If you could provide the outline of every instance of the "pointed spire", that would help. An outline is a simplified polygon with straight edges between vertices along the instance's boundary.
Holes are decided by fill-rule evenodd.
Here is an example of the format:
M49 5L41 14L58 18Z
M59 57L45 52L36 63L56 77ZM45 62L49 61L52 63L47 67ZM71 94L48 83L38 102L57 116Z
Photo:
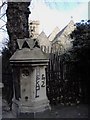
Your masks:
M71 20L73 20L73 16L71 16Z

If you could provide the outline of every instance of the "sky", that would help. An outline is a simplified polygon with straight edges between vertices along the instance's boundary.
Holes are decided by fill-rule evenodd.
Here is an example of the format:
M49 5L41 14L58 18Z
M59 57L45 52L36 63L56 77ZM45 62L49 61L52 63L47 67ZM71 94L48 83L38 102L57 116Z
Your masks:
M35 20L39 20L40 22L40 33L42 30L47 34L45 35L49 35L56 26L57 26L61 29L60 30L64 27L69 23L71 19L75 22L81 22L79 21L88 19L88 0L66 0L68 1L64 0L32 0L30 8L31 12L30 17L30 19Z
M60 30L67 25L70 21L71 20L72 20L76 23L77 22L81 22L79 21L88 19L88 1L90 0L32 0L31 3L30 8L29 6L31 13L29 16L29 21L32 20L38 20L40 21L40 25L39 28L40 32L43 31L45 32L47 36L53 31L56 26L59 27ZM0 31L0 46L3 46L1 45L3 40L3 39L7 38L7 33L5 31L1 30ZM0 12L0 16L5 12L6 8L5 6ZM1 27L1 26L5 24L5 22L1 20L0 21L0 29ZM3 20L7 21L6 20L6 17L4 15ZM1 1L3 0L0 0L0 6L2 2ZM5 26L4 27L5 29Z

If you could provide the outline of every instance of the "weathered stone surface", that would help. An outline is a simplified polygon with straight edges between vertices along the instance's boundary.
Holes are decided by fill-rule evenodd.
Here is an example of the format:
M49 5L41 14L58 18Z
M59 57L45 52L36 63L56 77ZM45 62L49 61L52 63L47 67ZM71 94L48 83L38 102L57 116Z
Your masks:
M15 90L15 96L13 100L13 110L16 114L17 115L30 113L34 113L44 111L50 108L49 106L49 102L47 98L46 91L46 80L45 69L48 64L49 61L45 53L42 52L40 48L34 47L33 44L28 43L27 42L28 39L25 39L22 41L26 42L26 46L22 47L24 43L23 44L20 42L22 45L19 50L18 49L10 59L10 63L12 64L13 71L13 75ZM18 72L19 77L17 77L16 72ZM29 45L29 48L26 47L28 47L27 44ZM20 93L20 96L17 94ZM18 92L16 91L18 88ZM32 41L30 42L32 43Z
M26 39L21 39L17 40L18 42L19 49L14 53L10 59L10 62L15 62L13 63L18 62L29 62L30 63L37 62L41 63L40 62L42 63L47 62L49 61L45 53L41 51L41 49L37 47L33 47L35 46L35 41L33 39L25 38ZM23 46L26 42L26 47L25 45L23 49Z
M26 44L26 46L31 49L33 49L33 48L35 45L35 41L34 40L29 38L24 38L26 39L17 39L17 44L18 42L19 49L22 49L26 41L27 46Z
M30 21L29 26L29 37L33 39L36 39L38 37L39 33L39 28L40 22L38 21Z
M22 61L25 62L23 61L27 62L25 61L30 62L37 62L35 61L42 62L40 61L44 62L44 59L46 62L47 60L48 62L47 57L44 53L43 54L39 48L35 48L32 50L29 49L29 48L25 48L21 50L17 50L14 54L10 59L11 62L16 61L16 62L20 61L18 62Z

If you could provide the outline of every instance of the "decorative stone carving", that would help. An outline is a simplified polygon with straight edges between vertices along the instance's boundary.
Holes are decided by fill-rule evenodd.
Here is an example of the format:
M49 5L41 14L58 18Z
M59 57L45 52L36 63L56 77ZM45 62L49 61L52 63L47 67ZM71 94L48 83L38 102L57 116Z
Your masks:
M23 69L22 72L22 76L25 77L29 76L29 70L27 69Z

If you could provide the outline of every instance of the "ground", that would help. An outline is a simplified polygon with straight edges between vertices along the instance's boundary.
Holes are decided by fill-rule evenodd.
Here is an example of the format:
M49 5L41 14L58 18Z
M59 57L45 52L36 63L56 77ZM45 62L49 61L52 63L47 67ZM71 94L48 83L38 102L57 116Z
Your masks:
M82 104L71 106L64 106L59 104L55 106L51 106L51 111L48 111L35 114L35 118L88 118L88 105L86 104ZM3 118L15 118L15 117L12 113L12 111L9 111L9 110L8 106L6 110L5 106L6 104L4 101L3 108L3 113L2 111L3 115ZM29 118L29 116L26 117Z

